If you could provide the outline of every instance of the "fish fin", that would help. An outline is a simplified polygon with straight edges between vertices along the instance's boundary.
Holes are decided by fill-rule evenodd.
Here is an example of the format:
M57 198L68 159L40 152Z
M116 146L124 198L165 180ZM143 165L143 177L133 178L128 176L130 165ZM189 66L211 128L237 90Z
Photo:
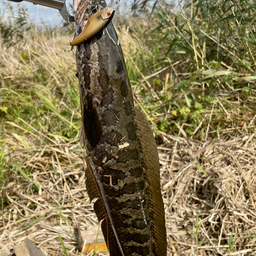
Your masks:
M154 237L152 246L155 253L155 255L163 256L167 254L166 229L165 224L165 220L164 207L161 193L160 184L160 169L157 148L154 136L152 131L144 115L140 111L136 109L135 112L135 121L136 121L138 137L140 142L140 147L142 159L143 164L145 168L146 178L146 182L148 183L149 193L149 210L152 217L152 233Z
M115 229L114 225L114 221L110 213L110 210L107 202L105 193L101 185L99 180L97 180L96 175L96 171L93 165L92 165L87 157L85 157L86 162L87 166L86 175L86 183L87 191L91 201L96 198L98 198L94 204L94 210L98 218L99 222L102 221L101 226L102 230L110 255L120 256L124 256L123 250Z

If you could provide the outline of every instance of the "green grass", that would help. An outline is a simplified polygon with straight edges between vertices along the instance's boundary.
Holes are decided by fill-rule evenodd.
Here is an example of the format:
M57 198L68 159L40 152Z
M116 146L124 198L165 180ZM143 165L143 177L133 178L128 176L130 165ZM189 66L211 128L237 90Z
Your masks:
M253 25L255 15L255 4L251 1L193 1L190 5L179 5L179 12L167 6L157 5L150 17L146 11L131 20L115 18L124 50L129 76L136 94L136 101L142 109L146 112L155 132L178 134L179 130L178 125L185 124L185 130L188 135L204 139L209 136L206 132L210 122L210 135L214 137L224 129L242 129L245 123L248 129L253 129L254 123L250 122L254 115L255 109L254 104L256 75L254 54L256 50ZM64 140L71 139L77 136L80 124L79 117L79 100L74 58L71 53L62 53L67 49L71 35L66 36L67 28L48 29L36 31L34 26L26 23L26 15L20 10L19 17L8 22L1 20L1 31L3 39L4 53L1 63L1 105L0 109L1 125L5 122L5 127L11 127L5 121L11 121L29 131L33 129L53 137L57 136ZM32 128L23 122L28 115L32 121ZM129 23L131 33L124 33L124 28Z
M61 254L61 256L68 256L68 253L66 247L62 238L60 234L57 235L59 235L59 239L63 248L64 253Z
M133 14L129 18L117 16L114 19L123 49L129 77L133 86L135 103L146 115L159 141L166 134L179 135L182 131L189 137L206 140L221 136L227 130L236 130L249 133L255 130L256 70L256 47L255 28L256 6L253 1L210 1L196 0L187 5L180 5L176 10L166 4L156 5L150 17L150 10ZM75 56L69 51L69 43L73 35L72 27L36 29L34 25L27 23L24 11L20 10L16 18L10 17L6 20L0 17L0 49L1 53L0 64L0 189L20 178L31 184L26 191L30 194L38 194L40 186L33 178L33 167L24 162L22 155L38 151L48 154L45 148L67 143L78 145L79 129L81 124L78 80L75 75L76 71ZM197 247L201 245L200 235L201 223L198 216L194 235ZM232 254L235 243L234 231L229 238L227 251ZM10 203L3 189L0 204L0 210ZM63 249L63 255L67 255L67 250L61 236L59 236ZM197 168L206 175L206 171L198 164ZM70 226L68 220L62 220Z
M247 130L253 130L255 123L251 122L255 112L254 102L256 85L255 60L256 42L253 24L255 15L255 4L251 1L201 1L193 2L186 6L180 5L177 11L167 5L156 5L155 10L151 16L143 14L136 19L128 21L131 28L130 40L124 40L125 52L129 74L140 105L145 109L156 133L160 131L166 133L179 134L179 129L176 124L185 126L185 131L188 135L203 139L217 136L227 129L242 129L246 126ZM210 123L210 129L207 134L207 128ZM122 23L127 24L127 20Z
M201 224L199 216L197 214L196 225L196 231L194 232L192 231L194 237L196 241L196 246L197 248L196 255L199 255L198 251L198 247L200 247L204 242L205 241L200 241L199 235L201 232Z
M147 11L142 12L131 19L116 17L116 22L124 52L129 76L135 93L135 102L146 114L156 134L168 133L179 134L181 126L188 136L201 139L214 138L227 129L234 129L252 131L254 127L256 76L255 62L256 42L253 24L256 14L254 1L206 1L199 0L187 5L180 5L178 11L165 4L156 5L151 17ZM27 16L22 8L15 19L11 17L7 20L0 19L0 30L2 37L2 53L0 63L1 70L0 117L2 148L6 143L6 135L18 143L12 148L33 148L27 136L32 136L36 145L47 145L48 141L61 140L68 141L78 138L80 119L78 81L75 75L76 71L75 58L72 53L64 52L69 49L71 27L36 29L34 25L26 22ZM5 174L1 170L0 179ZM126 32L129 25L130 33ZM6 156L2 153L1 160Z
M233 229L230 236L228 243L229 248L228 249L231 254L233 252L233 248L236 241L236 238L234 236L234 229Z
M64 52L69 49L68 43L70 39L71 35L67 35L66 29L50 29L46 28L45 31L36 29L34 25L25 22L26 18L25 12L20 11L15 19L11 15L7 21L0 18L0 31L2 36L0 38L0 49L1 53L0 64L0 124L1 128L0 133L1 148L0 153L0 187L4 187L9 183L16 179L20 174L23 179L31 182L36 193L39 189L38 184L31 179L31 166L25 166L22 157L12 154L13 150L20 150L21 156L25 150L29 154L37 150L64 142L71 142L77 140L79 136L80 122L80 104L78 86L78 80L75 75L76 71L75 56L70 52ZM3 199L0 205L4 205L9 202ZM13 31L10 35L8 31Z

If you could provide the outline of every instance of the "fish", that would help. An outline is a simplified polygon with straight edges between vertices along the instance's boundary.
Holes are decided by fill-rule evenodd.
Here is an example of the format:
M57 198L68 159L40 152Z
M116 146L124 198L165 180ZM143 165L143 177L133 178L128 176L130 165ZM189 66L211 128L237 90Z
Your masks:
M156 144L152 131L145 117L134 105L132 89L127 72L122 50L114 27L111 20L101 31L82 43L76 46L76 60L79 83L82 127L81 126L80 139L81 143L85 149L86 177L86 187L90 200L94 202L94 210L99 220L108 249L111 256L145 255L163 256L167 255L167 246L164 205L161 193L159 162ZM86 21L90 19L92 9L99 10L107 5L100 0L81 0L77 6L76 21L76 30L78 35L86 26Z

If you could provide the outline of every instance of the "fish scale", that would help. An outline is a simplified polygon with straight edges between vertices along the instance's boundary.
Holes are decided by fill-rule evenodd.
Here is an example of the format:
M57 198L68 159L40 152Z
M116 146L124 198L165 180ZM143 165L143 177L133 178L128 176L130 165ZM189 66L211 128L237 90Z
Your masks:
M162 256L166 255L166 234L163 203L160 188L159 164L156 145L152 132L145 118L134 106L132 92L121 48L118 42L118 37L111 21L106 28L94 37L77 46L77 65L80 88L81 113L82 121L81 140L86 150L86 158L87 167L86 174L87 178L86 183L88 193L91 200L97 197L94 208L98 218L102 223L102 229L110 255L157 255ZM86 8L80 2L78 6L78 13L85 13L83 21L89 20L89 14L79 8ZM78 25L77 31L81 31L85 27L85 22ZM93 5L98 6L99 2L95 1L87 8L91 9Z

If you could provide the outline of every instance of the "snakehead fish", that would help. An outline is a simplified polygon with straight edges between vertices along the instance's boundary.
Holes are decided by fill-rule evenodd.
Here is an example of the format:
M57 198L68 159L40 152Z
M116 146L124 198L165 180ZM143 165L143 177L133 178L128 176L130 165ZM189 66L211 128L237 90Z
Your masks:
M78 74L79 81L82 123L80 138L86 150L86 186L90 199L95 201L94 208L99 221L111 256L138 255L148 255L165 256L167 252L165 220L163 202L161 195L158 153L152 132L144 115L134 108L132 92L122 52L115 29L111 20L95 35L78 45L76 53ZM105 7L105 3L100 0L81 0L77 6L76 15L76 34L79 35L84 28L91 15Z

